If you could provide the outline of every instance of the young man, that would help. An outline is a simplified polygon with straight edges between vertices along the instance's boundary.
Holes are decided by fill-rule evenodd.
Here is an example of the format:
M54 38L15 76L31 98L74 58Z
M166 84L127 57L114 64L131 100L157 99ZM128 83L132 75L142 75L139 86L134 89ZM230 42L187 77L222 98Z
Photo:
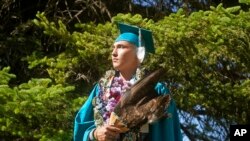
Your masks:
M119 128L109 124L110 119L110 115L113 111L120 98L129 87L139 80L141 79L142 73L139 68L144 58L146 53L154 53L154 47L152 35L150 31L133 26L119 23L119 26L121 34L118 36L113 45L112 58L112 63L115 70L108 71L104 77L100 79L99 83L93 89L88 99L79 111L75 118L74 135L74 141L86 141L90 140L107 141L107 140L114 141L125 141L129 140L134 141L178 141L182 140L178 116L175 104L172 99L167 111L171 116L167 118L164 118L157 122L152 124L146 124L140 127L137 127L138 130L130 130L125 132ZM160 95L169 94L169 91L163 83L158 83L155 87L155 91Z

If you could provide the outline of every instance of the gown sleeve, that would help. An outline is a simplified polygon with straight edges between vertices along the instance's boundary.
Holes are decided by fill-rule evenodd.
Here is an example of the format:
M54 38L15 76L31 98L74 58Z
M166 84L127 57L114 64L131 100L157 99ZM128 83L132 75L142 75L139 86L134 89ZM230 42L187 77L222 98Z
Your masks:
M171 99L170 104L167 110L169 110L166 112L170 113L170 117L166 118L163 119L149 126L149 132L150 140L153 141L182 141L182 136L180 128L180 124L178 115L176 107L176 105L173 99ZM168 94L170 93L166 86L162 83L158 83L155 88L158 94Z
M95 124L93 116L93 108L92 101L95 96L98 95L99 91L99 86L100 85L96 84L89 96L87 100L84 104L80 109L77 114L75 118L74 125L74 135L73 137L74 141L88 141L89 139L89 134L95 127L96 129Z

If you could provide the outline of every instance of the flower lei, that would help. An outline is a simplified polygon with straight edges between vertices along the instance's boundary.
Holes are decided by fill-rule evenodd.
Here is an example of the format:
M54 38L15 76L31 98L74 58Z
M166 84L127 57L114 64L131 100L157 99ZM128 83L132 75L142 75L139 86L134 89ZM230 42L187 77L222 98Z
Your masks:
M126 91L126 90L130 89L133 84L142 77L142 71L139 69L137 69L135 76L129 81L123 81L122 78L117 75L118 72L111 70L107 71L104 77L100 79L99 84L100 91L98 95L93 99L94 113L94 117L96 126L100 126L104 124L108 124L110 115L114 110L115 107L119 101L121 97Z

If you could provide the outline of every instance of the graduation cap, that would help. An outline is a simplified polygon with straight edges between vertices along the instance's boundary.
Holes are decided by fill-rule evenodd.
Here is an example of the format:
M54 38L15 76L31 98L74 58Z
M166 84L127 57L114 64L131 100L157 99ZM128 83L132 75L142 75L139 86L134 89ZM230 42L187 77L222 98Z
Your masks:
M127 41L133 44L137 47L139 48L141 47L145 47L146 51L146 52L150 53L154 53L155 52L153 40L152 36L152 32L148 30L135 26L130 25L122 23L118 23L119 28L120 30L120 34L115 41L115 42L122 41Z

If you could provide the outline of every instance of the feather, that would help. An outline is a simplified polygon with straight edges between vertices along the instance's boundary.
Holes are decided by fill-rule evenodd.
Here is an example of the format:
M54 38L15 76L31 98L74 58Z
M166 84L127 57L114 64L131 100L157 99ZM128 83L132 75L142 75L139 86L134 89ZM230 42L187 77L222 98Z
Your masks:
M117 107L123 108L124 107L133 104L137 103L138 101L139 100L143 98L150 99L156 97L157 97L158 94L154 91L154 88L159 79L161 75L160 74L162 73L163 69L160 69L155 71L146 77L140 80L132 86L130 90L126 92L125 93L118 104L117 103Z
M155 90L154 91L155 86L159 80L162 73L163 73L163 69L160 69L155 71L146 77L142 79L133 85L130 90L127 91L121 98L111 115L110 122L110 124L118 126L118 122L120 127L121 127L126 131L130 129L131 128L140 126L146 123L151 123L156 121L164 117L166 117L166 110L169 104L170 100L170 96L168 95L158 95Z

